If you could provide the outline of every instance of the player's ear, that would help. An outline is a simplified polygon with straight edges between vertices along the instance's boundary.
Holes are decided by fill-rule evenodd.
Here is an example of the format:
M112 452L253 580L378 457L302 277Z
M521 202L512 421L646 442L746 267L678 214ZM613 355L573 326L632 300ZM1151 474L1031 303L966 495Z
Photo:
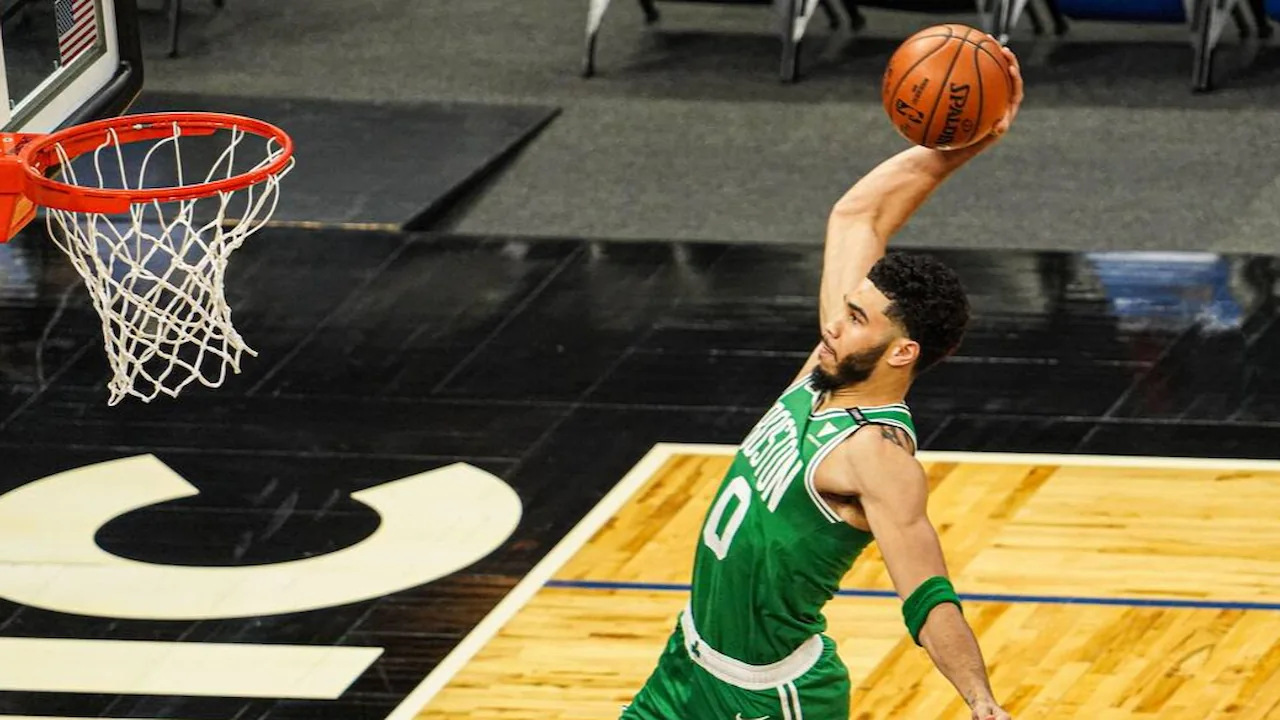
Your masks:
M919 343L909 338L899 338L891 344L886 356L887 363L894 367L907 367L913 364L918 360L920 353Z

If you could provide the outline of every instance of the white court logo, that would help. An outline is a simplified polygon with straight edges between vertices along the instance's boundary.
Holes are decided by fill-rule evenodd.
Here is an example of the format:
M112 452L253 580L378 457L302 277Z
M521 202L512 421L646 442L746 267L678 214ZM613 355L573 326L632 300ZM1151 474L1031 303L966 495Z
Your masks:
M114 518L137 509L198 494L198 490L150 454L95 464L46 477L0 496L0 597L29 606L65 613L125 619L200 620L283 614L342 605L387 595L430 582L475 563L496 549L514 532L521 516L521 502L512 488L491 474L460 462L351 494L382 517L378 530L358 544L320 556L268 565L241 567L196 567L161 565L123 558L104 551L93 541L98 529Z

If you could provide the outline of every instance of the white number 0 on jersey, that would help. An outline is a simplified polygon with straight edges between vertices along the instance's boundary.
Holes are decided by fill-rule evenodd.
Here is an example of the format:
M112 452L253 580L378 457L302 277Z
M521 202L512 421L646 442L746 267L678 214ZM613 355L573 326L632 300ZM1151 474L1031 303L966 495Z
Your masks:
M752 489L744 476L736 476L718 497L709 514L703 532L703 542L721 561L725 558L735 535L743 521L751 503ZM736 499L733 509L726 522L724 517L729 506Z

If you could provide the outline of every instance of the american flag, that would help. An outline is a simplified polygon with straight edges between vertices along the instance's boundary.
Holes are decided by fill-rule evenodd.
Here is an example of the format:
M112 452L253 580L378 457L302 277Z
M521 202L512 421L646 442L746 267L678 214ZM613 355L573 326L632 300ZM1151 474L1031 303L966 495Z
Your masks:
M55 0L55 12L61 64L66 65L98 41L98 32L95 8L95 0Z

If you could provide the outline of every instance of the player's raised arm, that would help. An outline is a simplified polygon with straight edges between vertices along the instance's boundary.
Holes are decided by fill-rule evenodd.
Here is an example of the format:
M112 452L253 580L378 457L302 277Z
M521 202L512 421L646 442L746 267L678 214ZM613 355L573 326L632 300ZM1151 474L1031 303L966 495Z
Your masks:
M843 296L862 281L872 267L885 253L888 239L897 232L943 181L979 151L970 148L954 151L944 151L914 146L883 162L862 178L835 204L828 219L820 297L820 319L824 325L844 311Z
M824 325L844 311L843 295L859 284L879 258L884 255L889 238L904 226L911 216L952 173L995 142L1007 131L1017 113L1023 98L1023 85L1016 57L1008 48L1003 51L1010 65L1013 93L1009 110L986 139L963 149L942 151L918 146L903 151L883 162L863 177L835 203L828 220L820 294L820 321Z
M969 706L976 720L1007 720L1009 716L994 699L980 647L965 618L948 574L938 536L926 514L927 480L922 467L907 450L902 433L889 427L875 433L869 428L850 438L849 456L861 505L896 589L903 600L903 617L909 633L927 652L939 671L953 684Z

